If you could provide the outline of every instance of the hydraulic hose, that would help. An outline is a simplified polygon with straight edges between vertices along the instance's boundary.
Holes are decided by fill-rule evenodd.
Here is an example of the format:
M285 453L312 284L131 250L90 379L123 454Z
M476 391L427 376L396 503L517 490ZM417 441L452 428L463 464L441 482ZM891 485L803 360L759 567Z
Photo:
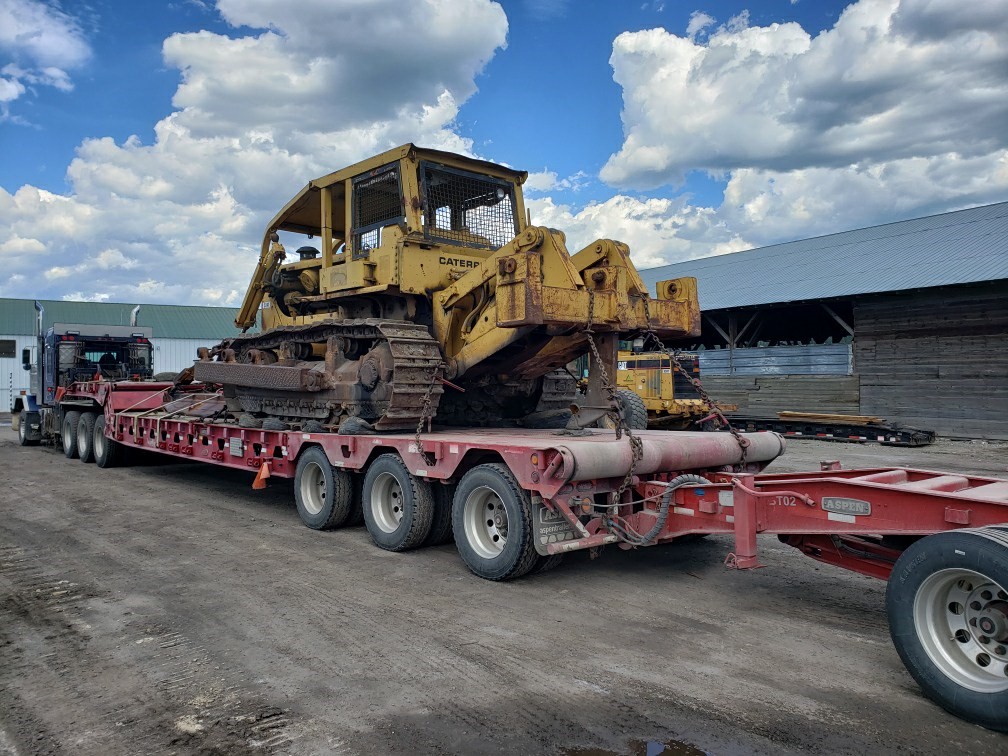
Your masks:
M711 485L710 481L698 475L692 474L682 474L668 482L666 490L660 501L658 516L655 523L649 531L643 535L637 533L627 525L622 525L610 519L608 523L612 529L616 530L623 540L637 546L646 546L653 542L663 529L671 508L672 498L675 490L682 487Z

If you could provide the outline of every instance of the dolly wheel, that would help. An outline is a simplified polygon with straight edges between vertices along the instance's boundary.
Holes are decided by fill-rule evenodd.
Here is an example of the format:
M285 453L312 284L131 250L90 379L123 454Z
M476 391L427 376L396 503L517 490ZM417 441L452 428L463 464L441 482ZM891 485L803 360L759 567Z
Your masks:
M928 697L958 717L993 730L1008 732L1008 526L998 526L968 530L943 532L923 538L906 549L895 564L887 586L886 604L892 640L906 667Z

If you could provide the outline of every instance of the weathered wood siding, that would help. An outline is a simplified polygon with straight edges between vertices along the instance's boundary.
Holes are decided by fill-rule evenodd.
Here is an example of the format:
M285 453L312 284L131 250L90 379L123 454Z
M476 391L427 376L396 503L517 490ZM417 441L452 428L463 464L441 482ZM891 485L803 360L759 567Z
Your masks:
M1008 281L860 298L855 303L854 365L860 377L860 413L881 416L904 425L930 429L943 436L994 439L1008 439Z
M738 412L753 415L774 417L779 411L795 411L846 414L859 414L859 385L858 376L734 376L730 377L706 376L701 371L701 380L714 401L739 405Z

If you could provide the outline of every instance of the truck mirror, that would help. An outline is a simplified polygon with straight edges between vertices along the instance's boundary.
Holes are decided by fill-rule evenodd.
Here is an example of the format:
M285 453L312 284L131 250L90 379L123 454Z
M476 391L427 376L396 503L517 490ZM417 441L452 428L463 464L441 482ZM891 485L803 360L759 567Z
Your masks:
M24 370L31 370L31 357L30 348L24 348L22 351L22 365Z

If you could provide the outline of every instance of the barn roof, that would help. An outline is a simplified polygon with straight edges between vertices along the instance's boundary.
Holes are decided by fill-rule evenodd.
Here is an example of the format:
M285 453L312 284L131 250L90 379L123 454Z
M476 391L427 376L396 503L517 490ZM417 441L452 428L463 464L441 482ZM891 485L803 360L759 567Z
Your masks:
M139 326L152 327L154 338L175 338L216 339L237 335L238 331L233 322L238 310L231 308L145 304L140 309L137 322ZM52 300L39 300L44 308L44 327L48 329L54 322L102 325L129 325L131 312L137 304L94 302L79 302ZM0 298L0 335L30 335L35 333L36 313L32 299L12 299Z
M710 310L766 304L839 298L849 296L1008 279L1008 201L979 207L683 262L639 271L649 290L653 292L657 281L686 276L697 277L702 310Z

